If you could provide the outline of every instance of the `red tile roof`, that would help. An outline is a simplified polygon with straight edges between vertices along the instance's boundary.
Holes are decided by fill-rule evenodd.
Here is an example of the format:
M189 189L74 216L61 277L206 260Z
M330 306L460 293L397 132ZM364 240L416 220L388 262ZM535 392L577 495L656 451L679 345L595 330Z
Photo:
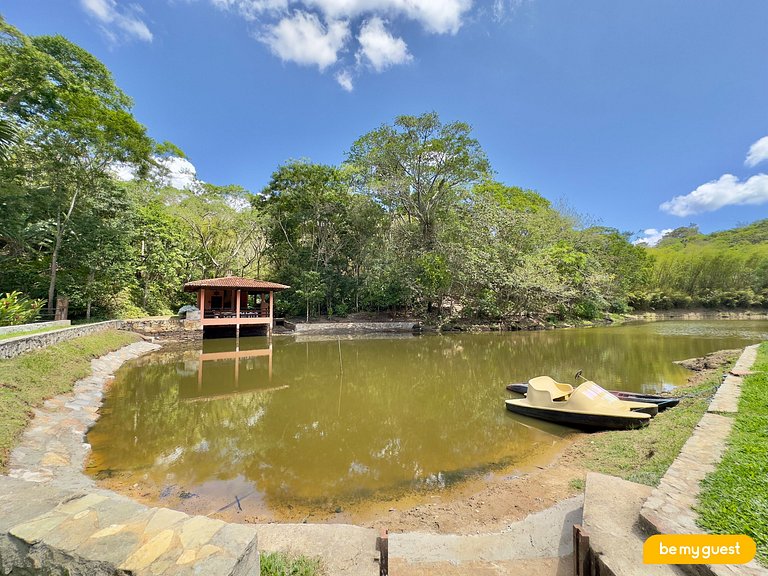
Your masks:
M287 289L291 287L281 284L253 279L230 276L225 277L208 279L189 282L184 285L184 291L189 292L193 292L203 288L218 288L251 289L263 289L275 291Z

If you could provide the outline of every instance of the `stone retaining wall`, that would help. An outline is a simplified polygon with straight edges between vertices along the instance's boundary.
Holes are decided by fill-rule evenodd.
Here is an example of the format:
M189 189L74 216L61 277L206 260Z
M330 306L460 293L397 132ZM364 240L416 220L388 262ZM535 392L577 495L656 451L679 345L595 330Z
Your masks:
M202 338L203 332L202 325L200 320L190 320L177 317L150 317L146 318L123 320L123 329L134 331L149 336L158 336L171 337L175 339L197 339Z
M18 332L25 332L50 328L63 328L71 325L71 320L58 320L56 321L41 322L10 326L4 326L0 327L0 335L10 334Z
M299 323L295 324L295 332L298 334L320 334L343 333L361 333L384 332L406 332L421 331L421 325L420 320L405 322L341 322L319 323Z
M23 353L39 349L71 339L110 329L123 329L123 320L111 320L91 324L81 325L43 333L16 337L0 341L0 359L7 359L15 357Z
M715 320L719 319L736 320L763 320L768 319L768 311L764 310L664 310L644 312L638 312L627 316L627 320L639 320L654 321L670 319L685 320Z

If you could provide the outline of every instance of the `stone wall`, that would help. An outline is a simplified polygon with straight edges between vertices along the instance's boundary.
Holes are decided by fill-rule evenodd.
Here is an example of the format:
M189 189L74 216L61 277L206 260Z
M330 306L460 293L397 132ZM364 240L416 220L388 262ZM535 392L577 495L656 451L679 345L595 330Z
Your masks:
M184 319L177 317L152 317L148 318L123 320L123 329L134 331L147 336L168 337L176 339L197 339L202 338L203 332L200 320Z
M637 312L627 316L627 320L639 320L654 321L670 319L685 320L714 320L718 319L739 320L763 320L768 319L768 311L764 310L710 310L706 309L688 310L683 309L679 310L665 310L642 312Z
M123 321L119 320L108 321L71 327L38 334L10 338L0 341L0 359L6 359L15 357L23 353L39 349L71 339L110 329L123 329Z
M299 323L295 324L295 330L296 334L336 334L359 333L390 332L412 332L421 330L421 323L417 320L405 322L340 322L318 323Z
M11 334L11 333L32 331L37 330L51 328L63 328L71 325L71 320L60 320L56 321L52 321L10 326L4 326L0 327L0 335Z

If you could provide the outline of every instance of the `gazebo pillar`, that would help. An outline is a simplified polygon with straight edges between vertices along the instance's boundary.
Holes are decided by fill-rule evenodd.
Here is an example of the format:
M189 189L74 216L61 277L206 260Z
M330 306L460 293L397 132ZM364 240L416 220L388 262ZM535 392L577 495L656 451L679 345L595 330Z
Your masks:
M241 290L237 288L236 293L236 337L240 338L239 337L240 333L240 320L241 298Z
M268 336L272 337L272 333L274 324L274 318L273 314L274 310L273 303L273 296L274 292L270 290L269 295L269 309L270 307L269 316L270 321L269 323Z

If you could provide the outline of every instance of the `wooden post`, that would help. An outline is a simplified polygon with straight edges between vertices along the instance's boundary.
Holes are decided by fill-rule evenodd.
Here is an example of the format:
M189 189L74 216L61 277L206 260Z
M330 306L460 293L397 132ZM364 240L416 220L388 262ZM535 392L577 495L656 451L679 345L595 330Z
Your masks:
M58 296L56 299L55 317L53 318L56 320L66 320L68 315L68 297L64 296Z
M237 288L236 295L236 337L239 338L240 332L240 316L241 300L240 302L241 294L241 290Z
M271 337L272 333L274 321L273 316L274 309L273 304L273 296L274 292L270 290L269 295L269 318L270 320L268 334Z
M597 567L592 565L591 558L591 554L589 540L589 536L580 524L573 524L573 552L574 576L590 576Z
M388 576L388 530L382 528L376 542L376 550L380 552L379 566L380 572L380 576Z
M205 317L205 312L204 308L205 304L205 288L201 288L198 294L198 307L200 311L201 324Z

